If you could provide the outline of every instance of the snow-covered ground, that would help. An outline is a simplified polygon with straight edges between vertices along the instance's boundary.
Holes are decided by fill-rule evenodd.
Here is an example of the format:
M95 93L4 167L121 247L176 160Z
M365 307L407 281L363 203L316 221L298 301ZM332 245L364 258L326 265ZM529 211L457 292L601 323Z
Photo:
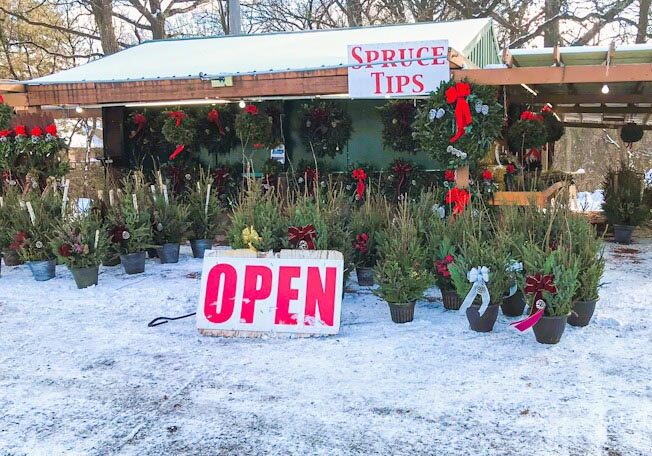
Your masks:
M224 339L199 336L191 318L148 329L147 322L158 315L173 316L195 311L202 262L184 256L178 265L161 265L149 260L146 275L124 276L120 267L102 269L99 287L78 291L68 271L58 266L56 279L45 283L34 283L27 267L3 268L0 280L0 455L359 455L650 455L652 446L652 243L648 241L631 246L641 252L618 251L610 245L606 283L593 321L587 328L567 328L560 345L548 346L537 344L532 333L519 334L507 328L508 319L501 315L492 334L470 332L465 316L443 310L440 302L419 302L413 324L393 325L386 304L370 294L346 294L340 335L313 339Z

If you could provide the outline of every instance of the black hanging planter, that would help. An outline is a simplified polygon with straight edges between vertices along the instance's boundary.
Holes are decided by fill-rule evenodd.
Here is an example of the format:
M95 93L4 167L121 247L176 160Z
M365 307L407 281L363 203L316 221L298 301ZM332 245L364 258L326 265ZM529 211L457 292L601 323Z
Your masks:
M624 125L621 129L620 136L623 142L629 144L633 143L638 142L642 139L644 132L642 126L636 124L631 122Z

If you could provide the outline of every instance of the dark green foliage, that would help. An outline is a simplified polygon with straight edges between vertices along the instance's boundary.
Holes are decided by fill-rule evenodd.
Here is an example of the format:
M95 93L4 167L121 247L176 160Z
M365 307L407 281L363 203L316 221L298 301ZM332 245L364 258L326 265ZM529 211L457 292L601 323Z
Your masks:
M544 122L537 120L524 120L518 119L509 129L507 135L507 142L510 150L514 152L520 152L534 147L539 148L548 142L548 133Z
M11 121L15 114L13 108L7 104L3 103L0 103L0 130L9 129Z
M300 136L307 150L313 152L318 157L328 156L333 157L343 152L344 148L349 140L353 131L351 118L344 104L333 102L316 100L318 101L307 102L302 104L298 115L300 124L299 129Z
M603 187L604 197L603 210L609 223L614 224L633 226L640 225L649 218L650 212L649 208L645 205L642 199L643 191L643 178L636 171L622 163L618 170L611 170L607 173Z
M383 126L382 136L384 146L395 151L412 153L416 152L417 143L413 135L412 124L415 118L417 109L413 101L409 100L393 100L378 108Z
M228 154L239 142L236 132L235 125L235 119L237 112L237 106L232 104L225 105L209 106L197 110L196 117L196 126L197 130L195 139L197 146L206 148L209 154Z
M562 122L559 121L551 111L546 111L542 113L544 119L544 123L546 130L547 142L555 142L561 139L565 132L565 128Z

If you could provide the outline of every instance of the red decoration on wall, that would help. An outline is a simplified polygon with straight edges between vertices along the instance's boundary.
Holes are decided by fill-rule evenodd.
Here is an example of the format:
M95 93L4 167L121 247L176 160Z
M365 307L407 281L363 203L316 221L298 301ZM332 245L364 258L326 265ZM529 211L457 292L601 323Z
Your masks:
M352 178L357 181L356 196L356 200L362 200L364 196L365 188L365 181L367 177L366 173L363 168L357 168L352 171Z
M209 122L215 124L218 129L219 135L224 136L225 135L225 131L223 127L219 116L219 111L215 108L210 111L209 112L207 116Z
M185 149L185 145L181 144L182 145L178 145L171 155L169 156L169 160L173 160Z
M392 172L399 177L399 182L397 186L397 195L400 196L401 194L402 187L406 179L408 174L412 172L413 168L409 163L399 160L392 166Z
M147 123L147 119L145 115L141 113L136 113L133 118L133 121L137 128L136 129L131 135L131 138L133 138L143 131L144 128ZM179 126L178 123L177 126Z
M453 86L448 88L445 93L446 99L449 104L456 103L455 108L456 132L454 136L449 140L452 144L465 134L465 130L467 126L471 125L472 119L470 107L466 99L470 94L470 84L461 82Z
M175 119L175 123L176 127L180 127L182 121L187 119L187 115L182 111L172 111L168 113L168 116L174 119Z

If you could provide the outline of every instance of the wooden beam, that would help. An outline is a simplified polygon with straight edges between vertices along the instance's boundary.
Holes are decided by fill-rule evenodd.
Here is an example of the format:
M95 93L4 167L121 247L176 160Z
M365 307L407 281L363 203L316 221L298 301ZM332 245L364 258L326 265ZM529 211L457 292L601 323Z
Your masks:
M599 123L592 123L586 122L588 123L576 122L564 122L564 126L568 127L583 128L588 128L611 129L620 129L624 124L610 123L601 122ZM640 125L645 130L652 130L652 125Z
M532 95L528 96L521 93L516 92L510 95L510 100L517 103L526 103L541 104L550 103L555 105L560 104L564 104L577 103L581 104L596 103L620 103L624 104L631 103L640 103L642 100L640 95L634 94L616 94L612 93L605 95L599 93L594 95L586 94L575 95L565 94L556 94L548 95L541 93L535 97Z
M513 66L513 57L511 53L508 48L504 48L502 52L502 57L501 59L503 64L505 64L508 68L512 68Z
M652 113L652 107L627 106L619 107L597 106L587 107L589 106L574 105L576 106L556 106L554 111L558 113L591 113L614 114L637 114Z
M26 93L7 93L3 95L4 102L9 105L16 109L25 109L29 106L28 97Z
M13 93L21 93L25 92L25 84L18 81L8 80L0 80L0 92Z

